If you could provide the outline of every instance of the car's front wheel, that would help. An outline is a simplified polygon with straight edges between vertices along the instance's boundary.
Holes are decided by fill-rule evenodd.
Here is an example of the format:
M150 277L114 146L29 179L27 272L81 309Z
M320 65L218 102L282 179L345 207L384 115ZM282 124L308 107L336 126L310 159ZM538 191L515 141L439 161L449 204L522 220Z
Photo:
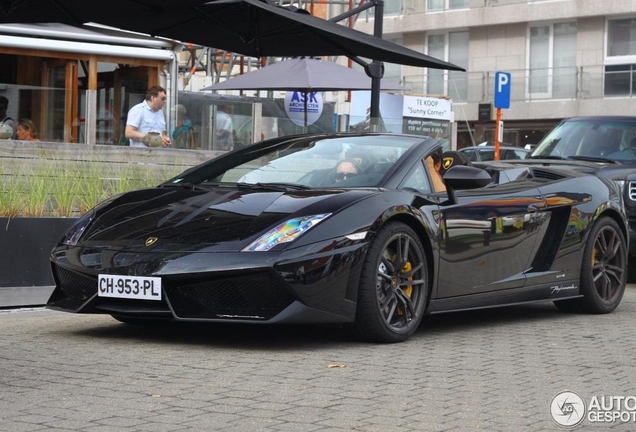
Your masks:
M356 337L363 340L375 342L391 343L404 341L415 332L423 317L428 295L428 274L425 254L420 239L412 229L403 223L392 222L381 228L371 243L364 262L360 281L355 321L350 328Z
M591 230L585 248L581 272L581 283L580 292L584 297L569 300L555 301L555 305L560 309L568 312L609 313L616 309L623 296L627 280L627 251L625 238L617 223L609 217L601 217L596 221Z

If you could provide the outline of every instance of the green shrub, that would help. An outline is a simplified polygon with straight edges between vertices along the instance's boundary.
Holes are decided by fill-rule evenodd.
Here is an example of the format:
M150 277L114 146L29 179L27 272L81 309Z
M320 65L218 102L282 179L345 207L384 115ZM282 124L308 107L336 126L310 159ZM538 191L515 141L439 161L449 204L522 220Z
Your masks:
M131 162L125 163L105 163L97 159L89 161L81 160L56 160L43 159L25 161L17 176L15 169L9 170L7 164L16 162L0 160L0 217L78 217L107 197L143 187L155 186L187 169L190 165L157 165Z

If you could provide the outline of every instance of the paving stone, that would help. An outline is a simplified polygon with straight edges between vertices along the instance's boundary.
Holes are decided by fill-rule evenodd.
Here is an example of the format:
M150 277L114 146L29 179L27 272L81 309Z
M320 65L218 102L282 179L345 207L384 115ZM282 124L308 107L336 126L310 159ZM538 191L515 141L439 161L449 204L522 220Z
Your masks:
M552 399L563 390L577 391L587 402L594 395L636 396L636 344L631 343L636 325L636 287L631 284L618 311L607 315L562 314L551 303L426 317L421 328L406 343L390 345L360 343L345 340L338 329L305 327L177 326L162 330L125 326L108 317L66 314L45 310L0 314L0 431L66 430L88 432L211 430L227 432L238 431L385 431L554 431L560 429L548 413ZM636 432L636 424L591 424L586 420L576 430L611 430ZM327 368L331 363L345 367Z

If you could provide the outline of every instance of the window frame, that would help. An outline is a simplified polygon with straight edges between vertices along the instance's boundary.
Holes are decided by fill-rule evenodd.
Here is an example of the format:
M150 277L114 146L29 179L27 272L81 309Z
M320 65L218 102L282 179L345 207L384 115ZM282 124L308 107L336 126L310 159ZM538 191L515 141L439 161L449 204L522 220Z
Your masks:
M636 51L634 54L618 55L610 55L610 50L609 46L610 42L610 23L614 21L628 20L632 20L636 21L636 16L632 15L623 16L608 18L605 21L604 44L603 75L603 97L632 97L636 92L636 85L634 85L634 81L636 78ZM622 66L629 67L630 71L630 80L632 83L629 93L607 94L607 82L608 74L607 67L617 67ZM636 39L634 43L636 46Z
M552 99L554 94L555 78L554 52L555 38L554 34L555 26L559 24L575 23L577 26L575 35L578 39L578 21L569 19L539 23L528 23L526 42L526 64L525 93L526 99L530 100L535 99ZM531 50L532 46L531 33L533 28L545 27L549 28L547 72L546 79L547 80L546 91L544 92L539 91L535 92L532 91L532 78L531 73L532 69L531 62ZM572 68L577 67L575 63Z
M460 28L452 31L440 32L427 32L424 36L424 47L426 55L431 55L429 52L429 37L434 36L444 36L444 53L443 58L435 57L446 62L450 62L450 35L453 33L467 33L467 44L466 49L468 54L466 60L470 60L470 29L466 28ZM449 92L451 71L445 70L440 70L443 82L442 87L442 91L438 92L429 90L429 77L430 71L428 67L425 72L426 82L425 92L428 94L444 94L449 95L454 99L459 98L458 102L466 100L468 96L468 73L463 73L466 84L465 90L466 94L462 95L459 95ZM467 64L464 68L469 69Z

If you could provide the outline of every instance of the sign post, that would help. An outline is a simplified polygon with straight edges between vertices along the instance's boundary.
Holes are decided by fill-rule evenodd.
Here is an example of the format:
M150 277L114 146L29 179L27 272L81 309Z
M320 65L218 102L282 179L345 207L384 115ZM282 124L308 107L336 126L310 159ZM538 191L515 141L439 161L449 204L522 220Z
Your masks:
M500 144L503 139L503 122L501 119L501 109L503 108L507 109L510 105L510 94L511 74L507 72L498 72L495 73L495 96L494 105L497 109L496 118L495 149L495 160L499 160L500 152Z

